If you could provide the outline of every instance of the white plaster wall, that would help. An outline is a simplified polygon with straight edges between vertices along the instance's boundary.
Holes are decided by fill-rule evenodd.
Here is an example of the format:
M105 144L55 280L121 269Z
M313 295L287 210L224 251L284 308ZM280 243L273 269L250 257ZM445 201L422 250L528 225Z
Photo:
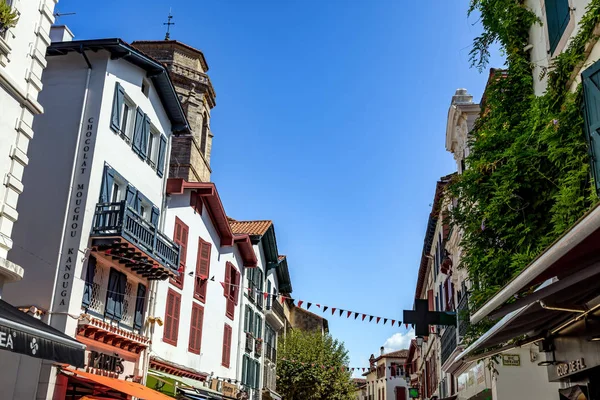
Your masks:
M237 246L231 247L219 247L220 239L205 206L201 216L190 207L190 190L186 190L183 195L172 195L169 199L165 223L165 233L171 237L174 231L176 216L189 226L185 277L183 291L163 280L158 286L155 316L159 316L165 321L166 299L169 288L182 294L179 331L177 347L163 341L164 326L155 325L153 337L152 354L169 361L206 373L214 372L215 376L236 379L238 352L238 333L243 313L241 295L233 321L226 316L226 300L221 282L225 281L225 267L227 262L231 262L243 274L243 262ZM203 303L193 298L194 278L188 275L189 272L195 272L199 238L211 243L210 277L214 277L214 282L208 281L206 303ZM188 348L192 306L194 302L204 307L204 315L200 355L188 352ZM229 368L222 366L222 347L225 322L232 327L232 348Z
M406 391L406 399L408 399L408 388L409 386L404 378L405 377L395 377L384 382L386 390L386 400L396 400L395 387L405 387ZM390 368L392 363L397 363L403 365L406 359L391 359L385 358L386 372L386 376L391 376L391 370Z
M4 266L8 252L12 246L11 238L13 227L18 218L17 208L19 196L24 189L22 180L23 172L29 161L27 155L29 143L33 136L33 116L43 111L37 100L41 87L40 80L45 64L45 56L46 48L49 43L46 34L54 20L52 14L56 1L52 0L41 0L35 1L15 0L12 5L20 14L18 24L9 30L4 38L0 39L0 111L0 177L3 183L0 187L0 260L0 274ZM3 283L0 282L0 296ZM36 84L32 84L31 75Z

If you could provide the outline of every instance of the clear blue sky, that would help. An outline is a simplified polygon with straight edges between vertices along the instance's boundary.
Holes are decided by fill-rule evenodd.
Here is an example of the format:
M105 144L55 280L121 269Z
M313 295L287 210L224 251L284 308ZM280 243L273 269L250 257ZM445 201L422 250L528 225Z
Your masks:
M58 10L78 14L60 19L72 29L77 39L119 37L127 41L163 39L166 16L172 6L175 24L171 37L202 50L208 60L210 76L217 93L217 107L213 110L211 126L214 136L212 158L213 176L229 215L237 219L274 219L280 253L288 255L295 298L400 320L404 308L411 308L426 223L437 178L455 170L454 160L444 147L447 112L455 88L466 87L479 101L487 76L469 68L467 51L478 30L475 17L467 18L468 1L424 0L413 2L398 0L240 0L105 1L99 2L60 0ZM396 333L404 334L407 330L331 316L327 311L332 335L344 341L350 352L351 366L367 366L367 358ZM501 66L500 59L495 57L491 66Z

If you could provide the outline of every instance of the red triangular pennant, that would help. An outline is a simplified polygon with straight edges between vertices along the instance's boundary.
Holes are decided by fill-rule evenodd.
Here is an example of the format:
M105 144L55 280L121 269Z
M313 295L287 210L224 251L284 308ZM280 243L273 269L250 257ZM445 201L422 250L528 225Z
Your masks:
M391 326L393 327L395 323L395 320L392 319L391 322Z
M349 318L352 313L353 312L349 311L347 313L347 318Z
M280 296L280 300L281 304L283 304L286 298L285 296Z
M220 283L225 290L225 283L224 282L220 282Z
M300 300L298 300L298 307L301 307L304 301Z
M336 308L332 308L332 314L333 316L336 310Z
M265 301L267 300L269 293L265 292L264 291L263 296Z
M410 324L405 324L406 329L408 329L409 325ZM399 323L400 325L400 322Z
M378 324L381 318L382 317L377 317L376 320L376 324Z
M364 321L366 317L366 314L362 314L362 321Z
M319 309L321 306L320 304L316 304L316 305Z

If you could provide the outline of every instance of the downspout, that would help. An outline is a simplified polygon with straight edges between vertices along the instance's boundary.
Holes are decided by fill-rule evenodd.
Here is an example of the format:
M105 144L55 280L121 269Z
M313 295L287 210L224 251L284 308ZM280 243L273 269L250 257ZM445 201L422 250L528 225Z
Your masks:
M77 135L76 144L76 151L73 160L69 189L64 214L64 218L62 231L59 246L59 251L56 268L50 305L48 315L48 325L51 325L51 321L53 313L54 301L56 290L56 285L60 268L60 262L62 258L64 242L68 223L68 212L74 185L74 181L78 157L81 146L79 145L83 132L83 127L88 100L90 79L91 79L92 66L83 48L82 44L79 51L81 53L88 67L84 95Z
M245 350L240 351L240 349L243 349L242 345L242 331L245 320L244 322L241 318L245 318L245 313L241 311L245 310L246 303L244 293L246 292L245 286L246 276L245 278L246 268L242 261L241 266L243 269L243 274L241 277L241 285L240 285L243 290L240 290L239 292L242 299L240 310L240 314L238 326L238 344L237 348L238 350L237 354L236 377L238 376L241 378L243 375L242 366L243 368L242 358ZM242 387L244 384L242 381ZM235 247L234 250L235 253Z
M163 178L162 193L163 193L158 231L164 232L164 228L166 221L166 213L170 199L166 192L170 166L170 160L172 140L172 132L168 139L166 153L166 157ZM154 331L154 323L152 324L148 324L148 331L147 333L150 338L150 342L145 352L143 368L142 374L143 378L143 385L145 385L149 369L150 355L151 357ZM157 290L159 285L159 281L153 280L150 284L150 294L148 302L148 309L146 319L149 316L155 317Z

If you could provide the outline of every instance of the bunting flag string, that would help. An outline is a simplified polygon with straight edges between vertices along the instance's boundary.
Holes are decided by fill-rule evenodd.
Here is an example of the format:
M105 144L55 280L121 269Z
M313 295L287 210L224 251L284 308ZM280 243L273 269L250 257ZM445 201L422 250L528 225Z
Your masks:
M339 367L309 362L304 362L292 359L281 358L280 361L297 364L304 366L324 369L328 369L332 371L338 369L343 372L351 372L349 373L360 372L364 373L367 372L376 372L376 368L364 367L353 367L343 366ZM389 376L386 372L386 377L379 377L376 379L381 381L385 380L389 380L399 378L405 378L404 374L404 368L400 366L387 366L387 368L390 372Z
M246 289L249 296L258 296L262 295L265 301L271 296L273 301L279 301L282 305L287 300L289 300L297 306L295 307L304 308L308 311L314 305L324 313L331 308L331 316L335 315L336 310L341 318L346 312L346 318L349 319L354 313L354 320L357 320L360 315L361 317L361 321L364 322L368 316L368 323L375 322L377 325L382 319L385 326L389 322L392 327L396 326L401 327L402 323L400 320L392 319L354 311L330 306L298 299L294 299L290 297L279 294L273 294L268 292L260 291L252 287ZM236 287L242 287L242 285L236 285L232 283L220 282L220 283L224 288L228 285ZM209 280L214 282L214 277Z

